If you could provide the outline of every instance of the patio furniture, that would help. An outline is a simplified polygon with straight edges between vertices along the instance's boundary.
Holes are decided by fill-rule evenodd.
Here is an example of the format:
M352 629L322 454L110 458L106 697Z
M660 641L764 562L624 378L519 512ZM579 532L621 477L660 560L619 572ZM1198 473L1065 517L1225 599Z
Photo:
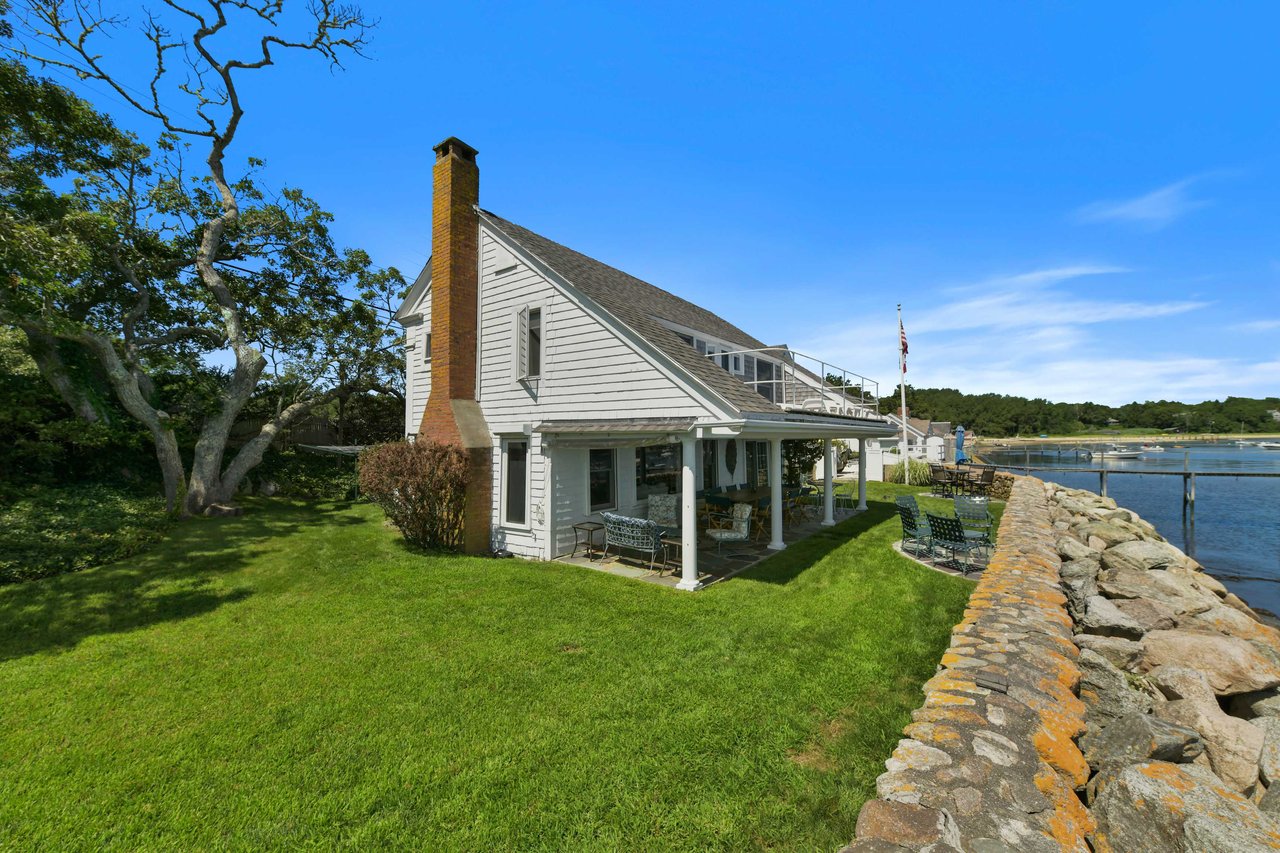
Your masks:
M992 466L982 466L979 470L970 476L969 493L982 496L988 496L994 484L996 469Z
M989 500L985 497L973 495L957 495L954 499L955 516L965 528L965 534L971 538L983 537L989 540L991 531L994 526L994 517L988 509Z
M707 535L717 543L717 553L718 555L724 542L747 542L750 537L750 521L752 513L751 505L744 503L738 503L733 506L731 525L727 528L712 528L707 530Z
M942 497L948 497L952 494L953 482L952 472L941 464L929 463L931 494Z
M593 553L598 555L599 551L595 544L595 533L605 529L605 525L598 522L586 521L572 525L575 537L575 543L570 555L571 557L575 555L579 545L583 545L585 554L589 560L593 559Z
M917 557L921 556L921 551L926 552L926 556L931 553L929 530L926 523L913 505L905 503L900 499L895 506L902 524L902 549L907 552L909 544L914 546L913 552Z
M638 551L649 555L651 571L658 554L663 551L661 527L653 520L628 517L609 512L601 512L605 528L605 542L601 560L607 557L610 548L627 549Z
M926 511L930 542L930 552L936 565L939 550L950 554L951 566L960 570L963 576L979 568L972 560L973 555L982 551L990 544L989 539L985 542L966 536L964 528L959 519L948 516L941 516Z
M752 532L757 537L771 537L772 514L771 501L771 496L759 498L756 503L757 511L754 516L752 526Z
M709 527L722 526L727 523L732 511L733 502L723 494L723 489L716 489L708 493L704 501L703 512L705 525Z
M680 526L679 511L680 494L653 494L648 497L648 519L655 522L667 532L678 530Z

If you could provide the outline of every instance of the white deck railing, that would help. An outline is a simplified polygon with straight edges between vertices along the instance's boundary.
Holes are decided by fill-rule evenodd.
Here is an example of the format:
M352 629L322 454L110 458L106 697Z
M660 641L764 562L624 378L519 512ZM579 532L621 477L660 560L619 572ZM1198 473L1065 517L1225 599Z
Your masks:
M854 372L784 347L767 348L720 352L707 356L765 398L788 410L885 420L878 412L879 383Z

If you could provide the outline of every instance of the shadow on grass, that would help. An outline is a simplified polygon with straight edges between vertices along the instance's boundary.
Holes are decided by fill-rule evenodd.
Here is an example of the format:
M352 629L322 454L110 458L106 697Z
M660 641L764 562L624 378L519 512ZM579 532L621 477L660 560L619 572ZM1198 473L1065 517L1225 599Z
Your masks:
M742 579L774 584L785 584L789 583L830 553L867 532L879 524L896 515L896 510L892 504L869 500L867 510L830 528L789 545L783 550L738 575Z
M163 622L175 621L207 613L223 605L244 600L253 593L249 587L227 588L219 579L245 567L264 549L267 542L317 524L361 524L361 519L351 516L333 517L348 505L339 503L316 504L259 499L245 502L246 512L243 516L215 519L189 519L177 525L167 539L143 553L118 562L60 576L0 587L0 661L43 652L68 650L93 635L125 632Z

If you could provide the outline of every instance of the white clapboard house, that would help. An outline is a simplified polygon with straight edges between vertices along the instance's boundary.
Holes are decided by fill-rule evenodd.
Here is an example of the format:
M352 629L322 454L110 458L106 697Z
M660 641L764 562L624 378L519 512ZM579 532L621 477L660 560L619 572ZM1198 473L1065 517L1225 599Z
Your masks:
M875 412L877 386L864 378L753 337L705 309L479 208L476 151L454 137L437 146L433 172L432 257L409 291L397 317L407 334L405 431L408 436L457 443L468 450L473 474L465 521L467 550L476 554L502 548L525 557L551 559L572 551L575 523L597 519L603 510L644 518L650 494L680 494L682 589L698 588L696 502L702 489L739 484L772 488L772 506L781 506L782 440L815 438L856 443L893 436L895 429ZM785 548L782 513L773 513L769 548ZM825 523L833 523L830 479L825 494ZM865 506L865 485L860 483L860 505Z

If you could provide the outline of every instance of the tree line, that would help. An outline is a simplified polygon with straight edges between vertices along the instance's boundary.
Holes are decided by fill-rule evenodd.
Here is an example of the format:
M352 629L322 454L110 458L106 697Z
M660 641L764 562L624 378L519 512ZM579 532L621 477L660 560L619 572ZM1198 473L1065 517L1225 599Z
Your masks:
M950 422L989 437L1009 437L1018 435L1065 434L1136 428L1158 431L1173 430L1189 433L1251 433L1280 432L1280 423L1272 413L1280 411L1280 398L1231 397L1194 403L1167 400L1136 402L1115 406L1093 403L1056 403L1045 399L996 394L967 394L952 388L916 388L907 384L906 392L908 409L913 417ZM894 413L898 409L899 391L896 387L892 395L881 398L881 413Z

